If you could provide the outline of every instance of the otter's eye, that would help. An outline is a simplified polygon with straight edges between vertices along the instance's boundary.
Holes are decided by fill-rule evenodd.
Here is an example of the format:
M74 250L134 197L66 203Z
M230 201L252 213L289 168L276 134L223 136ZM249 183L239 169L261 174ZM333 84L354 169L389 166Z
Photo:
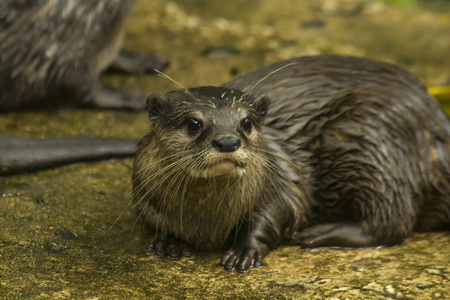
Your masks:
M247 117L245 119L241 121L241 126L242 130L246 132L250 132L252 128L251 118Z
M199 120L194 118L190 118L189 120L188 118L186 125L187 125L187 129L190 134L196 134L200 132L202 130L203 126L202 122Z

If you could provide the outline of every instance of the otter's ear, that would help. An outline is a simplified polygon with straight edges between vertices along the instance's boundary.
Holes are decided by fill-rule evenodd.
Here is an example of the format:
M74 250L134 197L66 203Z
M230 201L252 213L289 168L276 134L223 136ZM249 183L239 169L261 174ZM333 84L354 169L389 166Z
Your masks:
M261 117L265 117L267 114L270 104L270 99L268 96L262 95L260 96L258 96L254 101L253 105L257 112Z
M155 93L149 95L146 103L149 116L150 117L162 116L163 115L168 112L171 108L171 106L170 102L168 98L160 94Z

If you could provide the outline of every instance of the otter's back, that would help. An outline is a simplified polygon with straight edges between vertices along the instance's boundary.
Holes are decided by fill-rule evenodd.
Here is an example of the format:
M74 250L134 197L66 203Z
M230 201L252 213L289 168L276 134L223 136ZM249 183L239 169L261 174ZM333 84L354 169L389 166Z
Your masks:
M437 228L450 219L450 123L437 101L427 93L426 88L416 77L404 70L391 64L361 58L334 56L314 56L297 58L277 63L237 77L224 85L256 95L266 94L272 100L265 126L269 128L265 133L277 141L291 156L293 163L300 163L302 150L312 153L312 163L315 169L317 196L327 206L339 203L343 206L330 211L340 218L358 219L348 207L359 204L344 202L343 198L351 199L354 192L353 184L359 181L359 189L367 183L375 192L390 189L399 196L382 195L365 200L374 204L373 211L383 201L395 201L390 204L397 213L408 209L409 223L423 229ZM333 220L335 216L323 215L326 220ZM278 69L278 71L259 82L263 77ZM361 166L372 166L360 172Z
M360 93L369 96L364 98L364 106L372 106L374 110L381 112L386 109L408 110L408 114L405 118L413 116L424 121L424 125L430 130L436 130L445 138L450 138L450 125L439 104L427 91L423 84L412 74L394 65L362 58L338 56L334 55L325 55L321 56L307 56L279 62L269 66L261 68L253 72L238 76L223 86L238 89L256 95L265 94L271 98L271 106L266 125L280 129L286 129L292 127L301 128L323 108L332 105L341 96ZM264 77L279 68L283 68L271 75L257 84Z

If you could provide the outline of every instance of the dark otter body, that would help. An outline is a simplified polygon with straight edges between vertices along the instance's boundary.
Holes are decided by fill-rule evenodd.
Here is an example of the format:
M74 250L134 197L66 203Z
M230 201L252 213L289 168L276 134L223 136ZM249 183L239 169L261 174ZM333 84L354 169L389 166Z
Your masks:
M41 1L7 0L0 2L0 111L29 108L45 108L86 106L137 109L146 107L144 98L123 93L106 88L99 82L99 74L115 59L122 41L122 30L125 21L135 1L110 0L88 1L63 1L51 0ZM157 56L135 57L135 65L130 57L121 57L117 60L119 67L128 71L140 73L146 70L164 67L168 62L164 59L159 61ZM146 68L133 70L140 65Z
M41 170L74 163L94 161L115 158L133 157L135 152L137 141L130 139L96 138L85 138L81 137L71 138L38 139L11 137L0 137L0 176L5 176Z
M148 102L152 130L139 144L134 168L133 189L138 214L153 234L150 249L158 256L168 256L175 259L190 255L188 245L200 250L228 247L220 262L228 270L247 271L250 266L260 266L263 257L281 244L300 244L305 247L369 247L399 244L415 230L437 230L450 228L450 123L436 102L417 79L406 71L389 64L359 58L332 56L313 56L284 61L238 77L220 88L206 87L173 92L164 96L150 95ZM263 77L290 63L295 63L280 70L258 84ZM266 117L269 99L271 103Z

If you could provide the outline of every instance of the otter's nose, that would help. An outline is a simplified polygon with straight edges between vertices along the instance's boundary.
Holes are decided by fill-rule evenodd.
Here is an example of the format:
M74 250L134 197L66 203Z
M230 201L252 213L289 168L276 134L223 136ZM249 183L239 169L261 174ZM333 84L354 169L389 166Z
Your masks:
M223 137L212 141L212 146L217 150L220 152L233 152L237 150L241 145L241 140L235 137L227 136L229 137Z

